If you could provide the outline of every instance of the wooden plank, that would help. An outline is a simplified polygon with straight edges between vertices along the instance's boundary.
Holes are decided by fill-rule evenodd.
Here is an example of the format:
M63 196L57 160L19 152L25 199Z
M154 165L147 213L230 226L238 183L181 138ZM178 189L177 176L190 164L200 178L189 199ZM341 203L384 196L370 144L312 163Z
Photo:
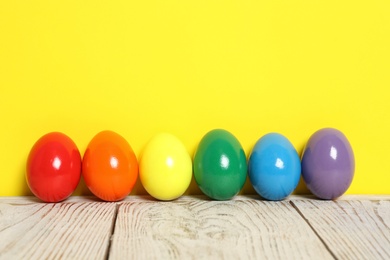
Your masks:
M375 201L363 200L343 200L331 201L309 200L293 200L292 202L302 214L304 217L317 233L335 256L340 259L390 259L390 200Z
M116 215L116 204L87 201L72 202L68 201L62 203L54 204L39 203L34 199L29 199L15 200L9 199L0 201L0 259L7 259L105 259L108 252L108 247L114 219Z
M331 255L309 226L288 201L276 202L268 202L246 198L229 201L214 201L192 198L184 198L171 202L160 202L139 199L126 201L120 204L110 251L110 259L197 259L201 258L212 259L295 259L299 258L332 259Z
M352 200L372 200L370 201L377 200L390 200L390 195L379 194L377 195L371 195L353 194L348 194L337 198L337 201ZM304 194L306 195L290 195L288 198L288 200L321 200L319 199L313 195L309 194Z

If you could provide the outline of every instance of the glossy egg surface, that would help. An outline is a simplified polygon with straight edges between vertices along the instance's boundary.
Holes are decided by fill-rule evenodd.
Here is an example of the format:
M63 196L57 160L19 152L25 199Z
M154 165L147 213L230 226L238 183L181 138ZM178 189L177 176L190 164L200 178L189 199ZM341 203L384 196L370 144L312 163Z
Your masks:
M187 190L192 178L192 161L190 156L182 142L178 138L171 134L167 133L160 133L152 138L145 146L140 161L140 179L144 187L149 194L155 198L161 200L172 200L178 198Z
M194 155L194 177L200 189L208 196L213 199L220 200L226 200L230 199L239 193L245 182L247 174L247 166L245 153L240 143L233 134L223 129L216 129L209 132L202 138Z
M138 175L138 164L137 159L129 143L120 135L112 131L102 131L93 138L88 145L83 158L82 169L82 174L87 186L94 195L105 201L119 201L126 197L132 190L136 182Z
M268 200L279 200L283 199L292 193L295 189L300 179L301 169L300 159L298 154L294 147L287 138L280 134L276 133L270 133L260 138L255 145L249 158L248 165L248 172L250 180L255 190L259 195Z
M302 156L302 176L309 190L320 199L334 199L344 194L351 184L354 176L355 164L354 154L351 146L345 135L339 130L331 128L324 128L314 133L310 138L307 143Z
M75 143L65 134L58 132L52 132L43 136L35 143L30 152L27 160L26 173L26 179L29 187L33 194L44 202L58 202L64 200L70 196L76 188L79 182L81 173L81 158L80 153Z

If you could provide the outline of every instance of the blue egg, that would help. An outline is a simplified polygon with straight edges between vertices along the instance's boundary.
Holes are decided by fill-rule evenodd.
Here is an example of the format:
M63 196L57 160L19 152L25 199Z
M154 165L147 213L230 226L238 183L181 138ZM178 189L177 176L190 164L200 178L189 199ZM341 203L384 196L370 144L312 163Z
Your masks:
M253 149L250 155L248 165L248 172L250 180L256 192L265 199L270 200L282 200L291 194L297 186L300 178L301 170L301 165L299 155L289 140L281 134L275 133L269 133L258 140Z

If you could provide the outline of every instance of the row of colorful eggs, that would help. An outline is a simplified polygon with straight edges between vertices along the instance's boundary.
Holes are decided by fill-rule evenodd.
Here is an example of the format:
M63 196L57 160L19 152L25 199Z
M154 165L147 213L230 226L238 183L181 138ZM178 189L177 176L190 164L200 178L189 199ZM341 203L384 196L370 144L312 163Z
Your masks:
M131 192L139 175L142 184L150 195L160 200L172 200L181 196L189 186L193 175L202 192L214 200L229 200L240 192L248 175L251 183L258 194L268 200L282 200L292 193L297 186L301 175L310 191L320 199L335 199L344 193L350 186L354 173L354 156L350 143L341 131L331 128L324 128L314 133L307 142L300 161L298 153L287 138L277 133L266 134L257 141L248 159L239 141L228 131L221 129L214 129L204 136L197 147L193 160L180 140L171 134L165 133L158 134L147 143L138 161L131 147L123 137L113 131L104 131L97 134L90 142L82 159L76 144L65 134L57 132L48 133L40 138L33 146L28 157L26 172L26 179L32 193L44 202L59 202L69 197L76 188L82 175L87 186L94 195L105 201L117 201L123 199Z

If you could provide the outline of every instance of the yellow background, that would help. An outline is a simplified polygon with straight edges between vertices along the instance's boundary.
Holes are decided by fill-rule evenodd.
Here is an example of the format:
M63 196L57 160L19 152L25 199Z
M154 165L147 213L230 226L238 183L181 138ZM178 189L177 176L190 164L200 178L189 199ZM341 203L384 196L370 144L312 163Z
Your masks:
M271 131L280 132L290 139L299 152L312 133L323 127L335 127L344 132L353 146L356 160L355 177L348 193L390 193L390 49L390 1L335 1L289 1L203 0L89 1L12 1L0 0L0 195L21 195L30 194L25 181L25 163L29 150L39 137L50 131L63 131L76 142L82 154L91 138L99 131L109 129L117 132L125 137L138 155L148 140L155 134L162 131L170 132L181 139L191 154L205 133L214 128L226 128L238 138L248 154L258 138ZM88 194L85 184L81 183L76 194ZM199 193L198 187L193 183L188 193ZM141 194L145 192L139 183L133 193ZM247 183L244 192L254 192ZM304 192L304 187L300 186L298 192Z

